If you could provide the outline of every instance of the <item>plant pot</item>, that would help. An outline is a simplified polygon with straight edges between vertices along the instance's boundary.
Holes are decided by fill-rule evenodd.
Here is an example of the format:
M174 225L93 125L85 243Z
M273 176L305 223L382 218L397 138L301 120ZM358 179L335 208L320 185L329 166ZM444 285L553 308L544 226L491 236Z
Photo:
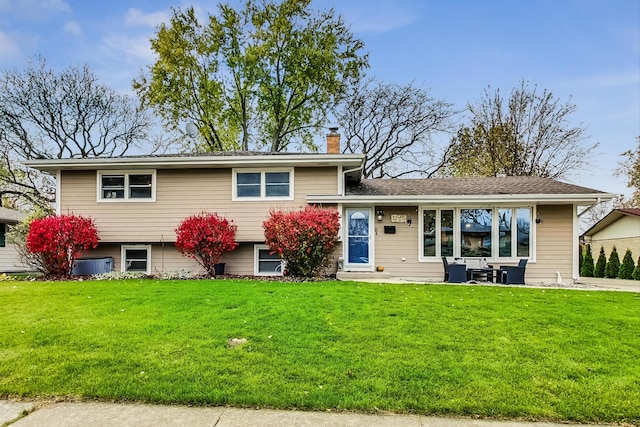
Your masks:
M225 263L218 263L214 264L214 273L216 276L220 275L224 275L225 265Z

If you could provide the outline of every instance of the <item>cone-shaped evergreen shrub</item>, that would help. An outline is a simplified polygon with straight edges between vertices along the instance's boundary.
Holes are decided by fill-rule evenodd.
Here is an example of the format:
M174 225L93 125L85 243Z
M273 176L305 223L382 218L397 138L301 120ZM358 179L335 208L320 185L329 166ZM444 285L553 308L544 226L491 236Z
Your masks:
M594 260L592 254L590 245L587 245L585 253L584 253L582 265L580 271L580 276L585 277L593 277L594 273Z
M627 249L623 258L622 264L620 266L618 274L618 278L629 280L633 278L633 272L635 267L631 251Z
M605 277L610 278L617 278L620 266L620 262L616 247L614 246L611 253L608 261L605 268Z
M638 259L632 275L632 278L635 280L640 280L640 256Z
M607 262L605 254L604 249L602 246L594 270L594 277L600 278L604 277L605 273L605 269Z

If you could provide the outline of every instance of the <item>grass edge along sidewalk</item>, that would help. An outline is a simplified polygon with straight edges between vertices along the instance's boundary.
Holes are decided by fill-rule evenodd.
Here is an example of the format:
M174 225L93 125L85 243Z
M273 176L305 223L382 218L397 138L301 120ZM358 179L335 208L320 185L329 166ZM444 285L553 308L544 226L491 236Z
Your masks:
M102 282L0 282L0 305L4 324L0 331L0 396L51 396L166 403L371 411L587 422L639 422L640 368L637 363L640 340L640 298L639 294L521 288L322 282L293 283L241 280L163 281L155 279ZM247 342L236 347L230 340L245 337Z

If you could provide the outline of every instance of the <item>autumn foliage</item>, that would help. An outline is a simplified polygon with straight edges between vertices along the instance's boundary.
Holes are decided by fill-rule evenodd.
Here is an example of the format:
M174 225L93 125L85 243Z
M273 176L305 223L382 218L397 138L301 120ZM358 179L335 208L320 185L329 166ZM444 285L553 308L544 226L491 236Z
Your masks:
M272 253L277 253L285 263L285 271L287 275L307 277L319 275L324 267L328 266L331 260L331 254L336 244L340 227L339 222L339 213L335 210L330 210L313 207L308 207L301 211L286 212L278 211L271 211L270 216L263 224L265 235L265 241Z
M41 258L40 264L44 275L48 277L67 277L71 275L75 260L81 257L87 250L96 248L99 240L97 229L92 219L74 215L60 215L34 219L31 223L26 239L27 249Z
M223 253L231 251L239 245L235 240L235 235L237 227L230 221L213 213L202 212L202 213L188 217L181 222L175 230L177 235L176 246L183 255L196 260L207 272L211 276L215 276L215 270L214 265L218 263Z

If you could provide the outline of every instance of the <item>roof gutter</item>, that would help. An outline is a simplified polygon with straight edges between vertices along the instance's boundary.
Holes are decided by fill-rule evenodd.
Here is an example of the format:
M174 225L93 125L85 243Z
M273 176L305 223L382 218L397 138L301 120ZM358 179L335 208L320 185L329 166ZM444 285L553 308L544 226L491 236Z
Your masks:
M614 199L615 195L604 193L596 194L499 194L465 195L400 195L378 196L334 195L307 195L306 200L310 203L334 203L372 205L406 205L415 206L423 204L444 204L459 205L463 203L486 205L498 202L503 203L521 203L525 202L538 205L548 203L594 203L598 201Z

